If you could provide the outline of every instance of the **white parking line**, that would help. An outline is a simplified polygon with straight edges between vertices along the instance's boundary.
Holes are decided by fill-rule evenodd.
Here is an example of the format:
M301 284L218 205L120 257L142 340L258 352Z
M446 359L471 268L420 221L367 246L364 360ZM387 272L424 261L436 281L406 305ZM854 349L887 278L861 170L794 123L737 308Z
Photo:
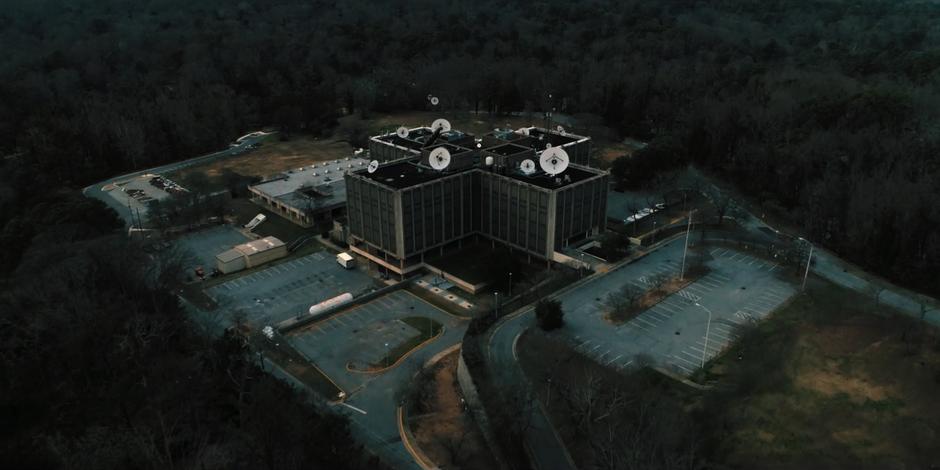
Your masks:
M662 305L667 306L672 308L670 310L680 311L685 309L686 305L683 303L677 302L675 298L669 297L658 303L657 305Z
M702 294L706 294L711 292L715 287L707 287L703 284L699 283L695 283L688 286L685 288L688 289L693 290Z
M690 369L685 366L682 365L677 363L673 363L675 366L683 370L688 374L692 374L693 372L694 371Z
M652 321L645 319L641 315L634 318L635 321L639 321L648 325L654 328L658 326L658 324L652 322Z
M638 323L631 320L631 321L625 324L624 326L627 326L636 328L645 332L649 332L652 331L648 328L643 326Z
M725 335L717 331L711 331L709 335L710 341L712 337L713 338L717 338L719 339L726 344L731 342L731 339Z
M684 350L680 352L696 360L700 360L702 356L693 354L686 350Z
M724 348L725 344L716 344L710 339L707 347L713 350L712 354L716 354ZM693 346L690 346L691 349L696 349L701 353L702 349L700 349L705 347L705 342L702 340L696 342L700 348L697 349Z
M720 289L723 285L723 283L719 283L714 281L707 281L703 279L700 279L697 283L697 284L702 286L706 286L713 289Z
M609 361L607 363L608 366L618 360L624 355L622 354L618 355L616 357Z
M679 360L683 361L688 364L689 364L694 367L698 367L701 365L698 363L696 363L692 361L679 356L673 355L672 357Z
M651 308L644 312L642 315L649 315L653 317L653 318L657 320L664 321L669 320L670 317L667 315L656 311Z

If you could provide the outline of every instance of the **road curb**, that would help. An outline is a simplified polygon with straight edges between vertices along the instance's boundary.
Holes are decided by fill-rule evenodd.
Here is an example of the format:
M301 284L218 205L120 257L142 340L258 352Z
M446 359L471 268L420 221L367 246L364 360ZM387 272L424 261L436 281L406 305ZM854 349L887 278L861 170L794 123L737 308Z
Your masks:
M397 422L401 441L406 450L420 467L425 470L431 470L437 468L418 446L412 443L414 437L410 429L405 423L407 414L403 407L399 406L396 411L397 415Z

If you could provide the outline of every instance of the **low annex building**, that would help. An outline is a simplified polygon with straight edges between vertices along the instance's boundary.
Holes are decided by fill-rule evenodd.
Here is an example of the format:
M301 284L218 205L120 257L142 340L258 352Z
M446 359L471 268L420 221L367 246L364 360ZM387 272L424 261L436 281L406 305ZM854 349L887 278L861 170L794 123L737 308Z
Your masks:
M272 236L238 245L228 250L216 255L216 267L221 273L226 274L257 266L284 257L288 254L287 247L281 240Z
M366 168L346 174L348 237L351 251L402 276L423 267L425 252L459 244L469 236L488 238L548 262L566 260L559 251L568 245L601 233L605 227L609 172L590 167L590 138L536 127L503 131L498 130L479 138L458 130L435 131L423 127L374 137L370 140L370 155L379 162L370 173ZM560 147L571 161L561 170L550 174L539 167L540 156L551 147ZM451 159L444 169L434 167L431 155L443 146Z
M329 222L339 215L346 203L346 194L344 173L365 168L368 162L364 158L348 158L318 163L288 171L278 176L248 187L252 195L252 201L303 227L310 227L320 221Z

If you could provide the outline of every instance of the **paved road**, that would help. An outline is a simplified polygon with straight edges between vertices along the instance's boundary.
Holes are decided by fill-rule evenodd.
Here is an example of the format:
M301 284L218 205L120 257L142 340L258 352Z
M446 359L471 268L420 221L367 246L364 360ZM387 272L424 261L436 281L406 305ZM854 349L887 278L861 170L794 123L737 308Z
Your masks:
M659 274L677 274L685 240L679 237L635 262L618 265L609 272L595 275L570 287L556 295L566 313L566 327L556 333L574 342L580 350L603 364L622 369L630 366L639 354L647 355L656 364L680 375L691 375L706 360L712 358L733 341L736 325L763 318L795 293L795 288L777 277L782 270L778 265L724 248L710 248L708 264L711 272L624 324L617 326L604 321L602 303L607 294L630 282L644 289L650 277ZM526 380L514 352L516 338L527 328L534 326L534 316L528 307L495 327L487 343L488 365L501 382L516 387L525 386ZM527 441L540 469L573 469L561 443L541 410L537 410Z
M126 226L132 226L134 218L127 206L122 205L101 188L109 184L126 180L145 174L167 174L188 167L202 164L248 151L250 146L262 140L264 136L245 137L239 144L218 152L186 160L113 177L91 185L83 189L83 194L87 197L98 199L116 211L125 222Z
M403 395L411 384L414 376L423 364L434 355L460 342L468 322L450 315L406 291L399 290L289 335L289 339L294 346L312 360L348 394L347 404L356 409L338 404L335 409L350 418L354 436L389 464L401 469L415 469L420 468L401 442L397 419L397 409ZM430 317L441 323L445 329L443 334L408 357L399 365L385 372L374 374L350 372L346 367L347 363L366 356L373 357L382 351L358 351L381 344L395 334L385 335L375 324L407 316Z
M815 245L811 270L815 274L841 286L854 290L863 294L872 295L873 288L882 289L879 296L879 302L892 307L905 314L920 319L922 304L928 308L924 320L933 325L940 327L940 303L936 299L901 288L881 278L871 275L827 250ZM738 221L752 232L764 234L764 230L776 231L776 229L742 208L736 207Z
M376 286L375 280L360 271L345 269L335 262L332 255L323 250L309 255L270 266L265 269L227 281L206 290L206 294L218 302L224 310L232 312L238 311L245 316L245 320L259 327L276 324L306 312L310 306L347 292L357 296Z
M503 321L492 333L488 341L489 347L487 348L488 366L498 382L519 390L528 386L524 373L515 355L514 346L517 337L526 329L535 325L531 306L522 313ZM541 408L537 407L532 412L530 426L525 438L534 460L535 467L541 470L575 470L564 444L554 432L553 428Z

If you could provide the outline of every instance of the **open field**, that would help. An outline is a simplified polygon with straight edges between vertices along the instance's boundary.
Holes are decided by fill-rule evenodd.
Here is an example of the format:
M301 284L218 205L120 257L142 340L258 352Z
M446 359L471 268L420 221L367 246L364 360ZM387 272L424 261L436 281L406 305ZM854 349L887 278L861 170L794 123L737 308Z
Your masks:
M735 388L715 401L728 404L718 413L727 432L716 436L716 455L729 464L753 468L756 461L764 468L834 467L845 468L926 468L940 461L940 411L935 400L940 394L940 334L934 329L877 305L871 298L820 280L812 280L806 295L802 295L744 336L738 344L707 367L707 380L735 384Z
M282 172L321 161L338 159L351 156L354 150L347 142L330 139L318 139L308 136L294 136L290 140L282 141L276 138L268 140L258 148L244 154L214 161L204 164L181 169L168 175L174 181L185 180L188 175L195 173L203 173L211 180L217 180L221 177L223 170L227 169L244 176L267 178Z
M419 398L411 401L409 408L409 424L419 446L432 462L440 468L460 468L491 469L496 467L481 433L472 417L464 406L456 380L458 350L441 359L428 373L427 378L419 383L423 389L418 391Z

